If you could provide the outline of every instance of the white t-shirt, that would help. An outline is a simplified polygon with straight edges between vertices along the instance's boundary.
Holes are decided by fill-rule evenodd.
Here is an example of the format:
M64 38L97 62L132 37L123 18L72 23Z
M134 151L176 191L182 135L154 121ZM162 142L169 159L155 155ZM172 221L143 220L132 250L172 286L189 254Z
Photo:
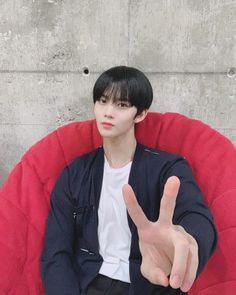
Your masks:
M129 259L131 240L131 234L128 223L126 206L123 199L122 190L124 184L128 183L129 176L132 162L129 163L121 168L111 168L106 158L105 157L104 166L104 170L102 187L98 211L98 236L100 249L99 250L100 254L103 258L103 263L99 271L100 274L126 282L130 282L129 267Z

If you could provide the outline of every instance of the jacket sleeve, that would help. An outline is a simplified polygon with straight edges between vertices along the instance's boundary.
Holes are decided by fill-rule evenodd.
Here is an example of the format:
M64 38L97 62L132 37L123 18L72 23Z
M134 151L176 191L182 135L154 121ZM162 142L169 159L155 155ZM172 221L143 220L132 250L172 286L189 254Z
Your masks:
M75 257L73 253L74 235L74 219L73 215L75 206L72 201L70 192L68 168L65 168L58 180L52 192L51 199L51 207L48 219L44 244L41 260L41 267L42 277L46 295L78 295L80 294L78 278L76 274L75 261Z
M198 244L199 264L198 268L197 275L202 271L208 260L213 253L216 247L217 241L217 233L216 228L214 224L213 218L210 210L204 202L202 193L195 180L191 169L189 165L186 160L182 158L178 158L169 168L165 176L164 184L169 176L177 176L180 180L180 187L176 202L176 206L174 214L173 223L176 224L181 225L190 235L194 237Z

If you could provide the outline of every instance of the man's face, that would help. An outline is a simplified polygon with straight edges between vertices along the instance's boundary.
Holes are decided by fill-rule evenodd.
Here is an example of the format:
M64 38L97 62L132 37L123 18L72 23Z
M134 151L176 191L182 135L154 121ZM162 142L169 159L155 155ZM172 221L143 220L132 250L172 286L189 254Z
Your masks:
M130 105L129 101L114 100L104 95L94 104L94 112L98 129L102 137L107 138L113 138L118 137L125 136L132 131L136 122L136 118L135 117L137 113L137 108Z

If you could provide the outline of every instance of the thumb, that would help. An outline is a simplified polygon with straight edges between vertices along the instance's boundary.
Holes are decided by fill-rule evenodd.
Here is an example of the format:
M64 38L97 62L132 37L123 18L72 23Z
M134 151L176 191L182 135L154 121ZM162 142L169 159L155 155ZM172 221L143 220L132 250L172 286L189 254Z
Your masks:
M156 266L152 267L149 266L151 265L146 265L146 267L143 266L143 263L141 266L141 273L142 273L144 277L148 278L149 281L153 284L160 285L166 287L169 285L169 281L167 276L162 269Z

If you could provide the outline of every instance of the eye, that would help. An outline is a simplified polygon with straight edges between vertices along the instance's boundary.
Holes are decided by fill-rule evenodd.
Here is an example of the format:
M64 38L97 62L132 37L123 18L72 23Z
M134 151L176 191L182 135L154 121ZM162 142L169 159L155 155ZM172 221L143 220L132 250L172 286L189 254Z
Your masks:
M99 103L102 104L106 104L107 100L105 97L101 96L99 100Z
M129 102L122 101L118 101L116 105L120 108L129 108L131 106Z

